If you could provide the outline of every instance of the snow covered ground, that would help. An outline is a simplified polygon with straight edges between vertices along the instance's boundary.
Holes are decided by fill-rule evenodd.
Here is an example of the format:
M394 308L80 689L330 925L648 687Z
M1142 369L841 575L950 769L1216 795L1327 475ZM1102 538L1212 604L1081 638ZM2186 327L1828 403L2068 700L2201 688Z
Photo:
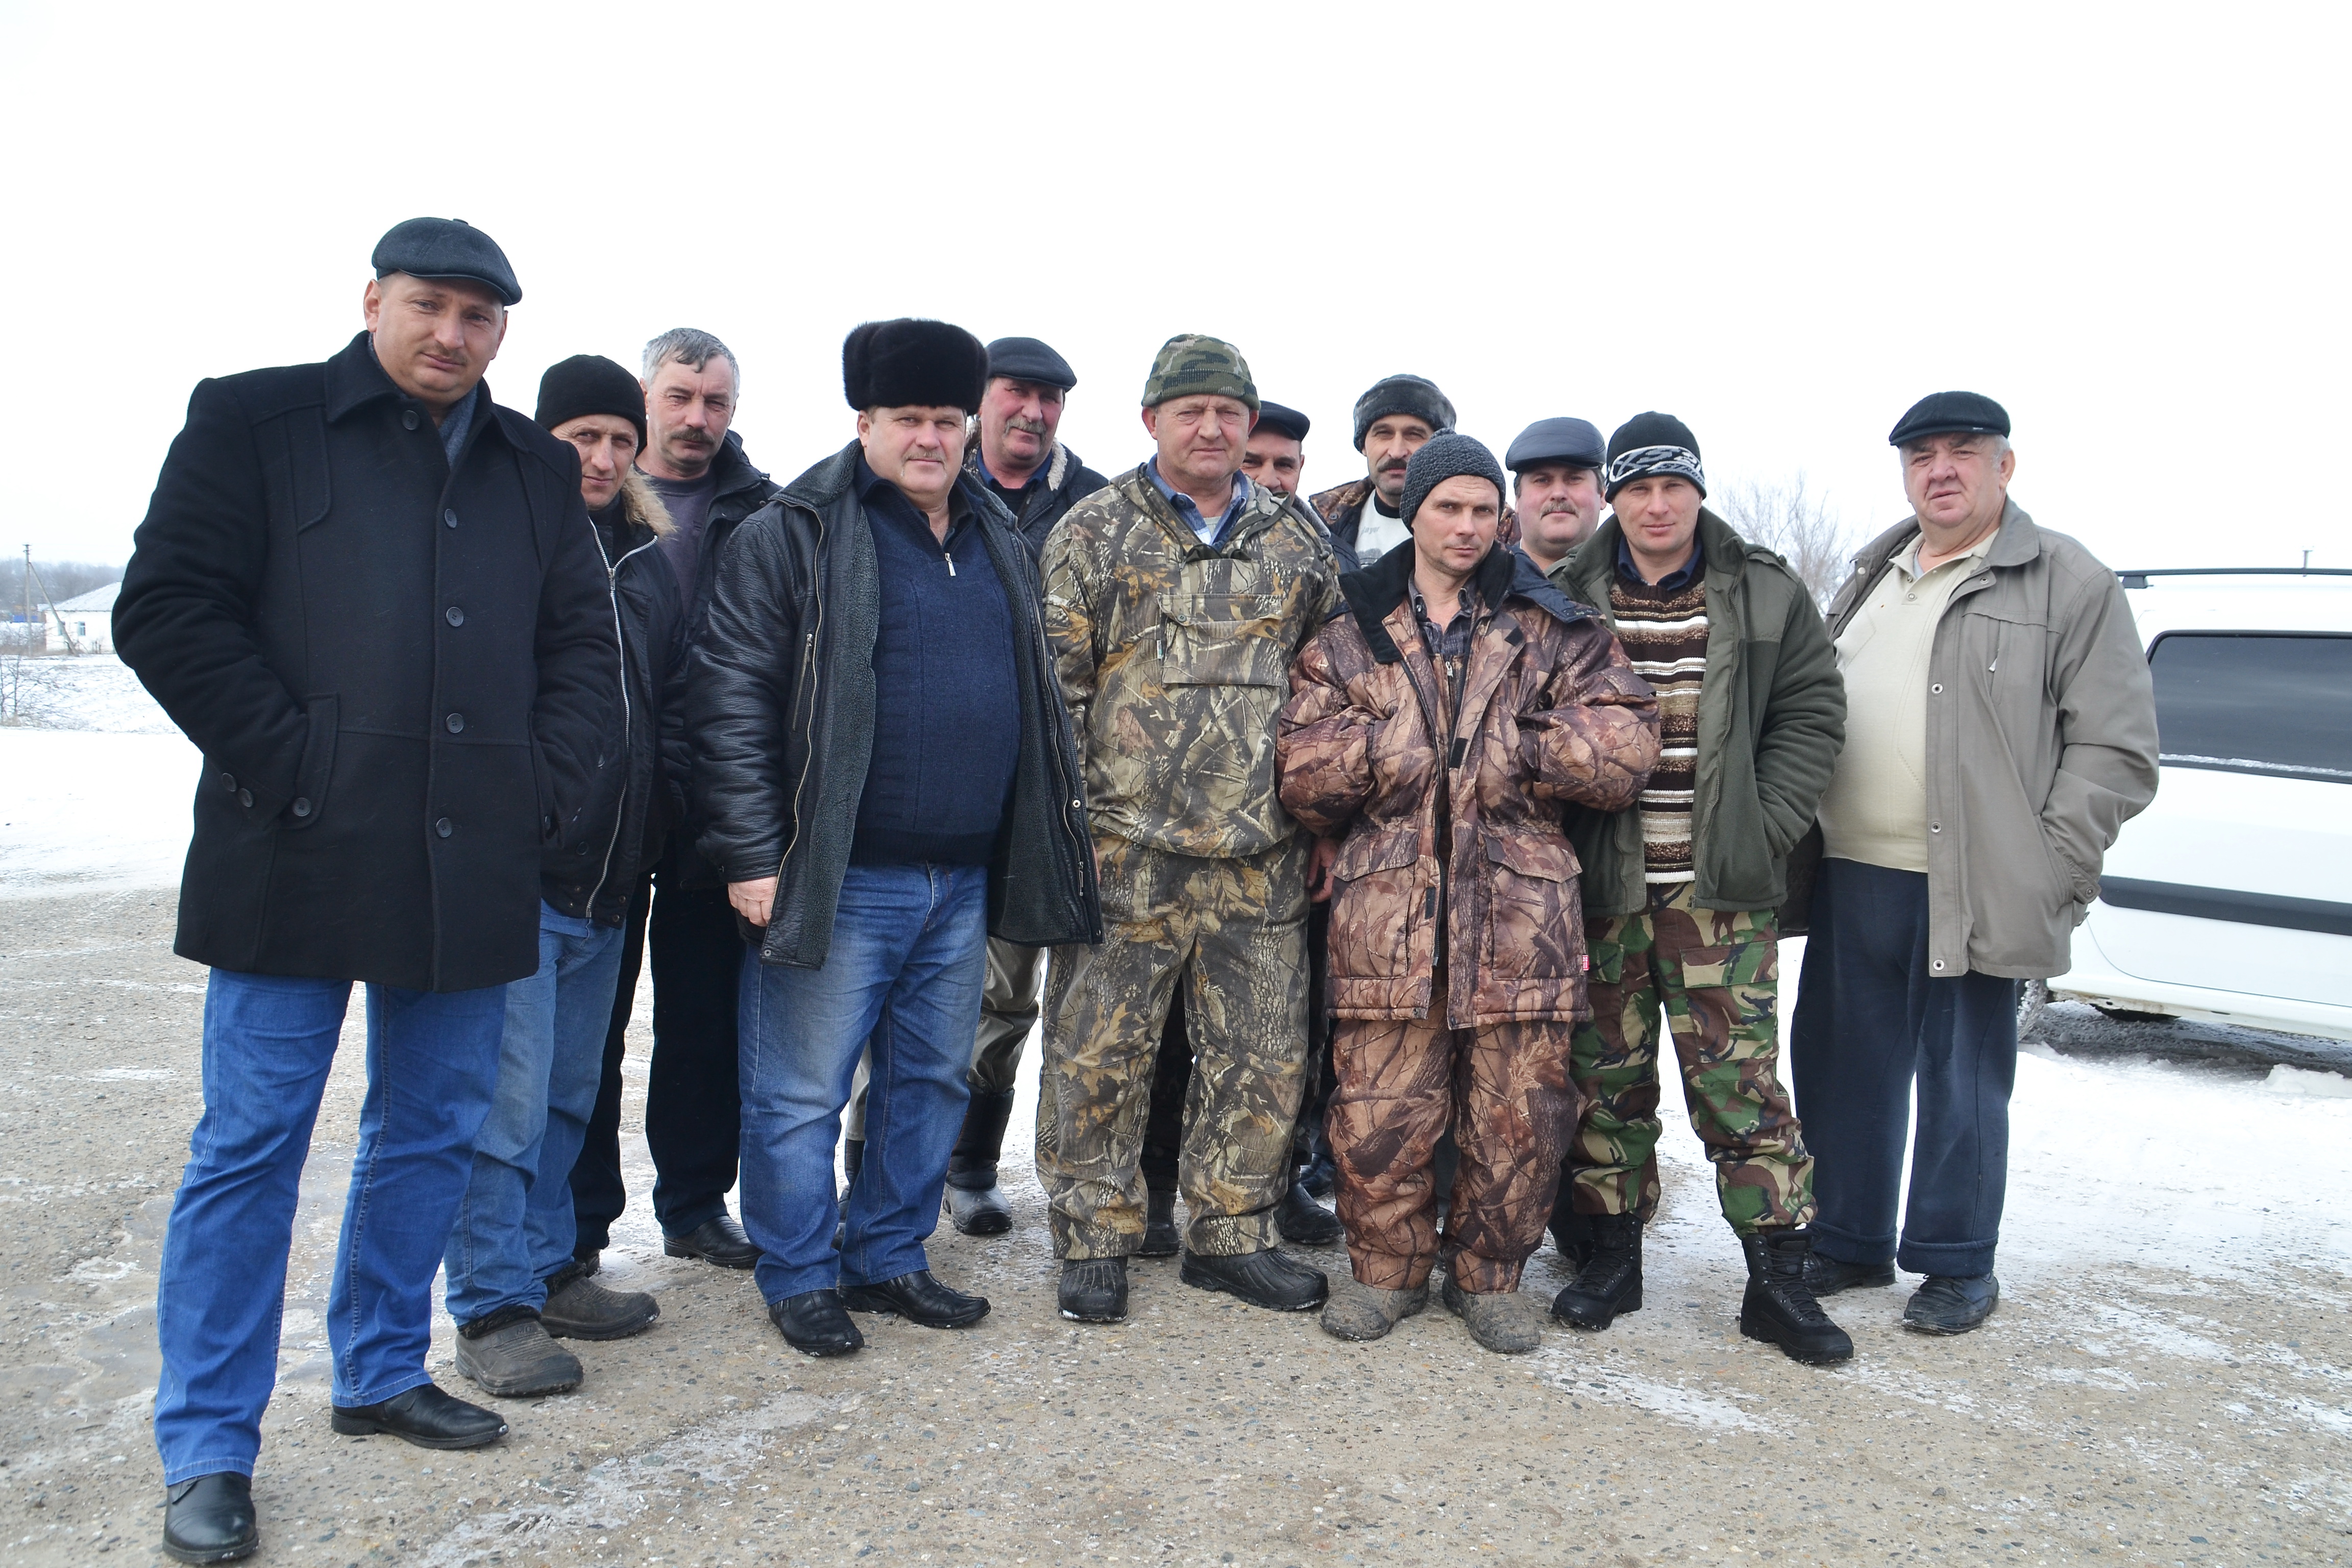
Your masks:
M169 721L126 667L109 656L74 658L0 659L0 697L16 721L0 727L0 898L76 889L94 892L176 885L190 831L192 800L201 769L201 755Z

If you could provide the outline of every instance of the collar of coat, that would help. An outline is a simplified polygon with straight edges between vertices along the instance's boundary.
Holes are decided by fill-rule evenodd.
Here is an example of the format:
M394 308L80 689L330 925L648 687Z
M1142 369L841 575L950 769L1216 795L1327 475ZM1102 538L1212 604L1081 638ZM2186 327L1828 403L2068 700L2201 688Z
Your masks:
M1047 494L1057 494L1080 467L1080 460L1056 438L1045 468L1045 487ZM982 465L978 431L975 427L968 444L963 468L966 472L984 485L990 477Z
M1403 658L1383 624L1387 616L1408 597L1413 571L1414 545L1410 538L1394 547L1371 565L1339 577L1339 584L1349 608L1377 663L1397 663ZM1532 563L1516 550L1498 545L1490 549L1473 574L1471 584L1489 616L1511 598L1522 599L1566 624L1591 617L1591 611L1565 596Z
M1778 553L1745 539L1719 516L1702 507L1696 537L1703 560L1702 578L1711 590L1725 591L1753 565L1778 571L1798 582L1795 572ZM1613 512L1606 517L1590 538L1572 551L1564 563L1569 590L1586 602L1606 612L1611 586L1616 580L1618 546L1624 531Z
M1361 510L1372 490L1372 483L1368 475L1315 494L1309 500L1310 508L1324 519L1328 528L1335 531L1343 526L1345 520Z
M1832 598L1827 616L1834 636L1853 602L1872 585L1891 562L1921 531L1916 513L1880 534L1853 557L1852 573ZM2043 552L2042 531L2013 499L2005 498L2002 520L1982 563L1985 568L2006 569L2029 564Z
M664 503L646 478L632 467L626 473L617 496L625 526L632 535L641 531L656 539L666 538L675 531L675 525Z
M1292 509L1284 500L1239 471L1234 476L1235 484L1247 487L1248 500L1231 527L1223 531L1221 546L1203 540L1160 493L1142 464L1110 481L1132 504L1153 517L1192 548L1209 554L1224 554L1267 531ZM1310 535L1328 551L1325 533L1315 530ZM1297 526L1306 531L1309 526L1303 517Z
M861 443L854 438L836 453L818 462L784 487L779 500L814 512L823 512L847 497L855 499L856 463L862 453ZM1012 514L984 483L972 476L969 468L959 469L956 484L971 506L1006 529L1014 526Z

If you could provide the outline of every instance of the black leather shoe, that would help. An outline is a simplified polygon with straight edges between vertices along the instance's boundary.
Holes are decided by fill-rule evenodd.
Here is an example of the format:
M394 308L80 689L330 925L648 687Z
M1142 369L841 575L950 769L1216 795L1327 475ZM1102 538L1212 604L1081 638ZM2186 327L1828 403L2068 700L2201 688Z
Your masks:
M1553 1317L1571 1327L1596 1332L1609 1328L1616 1316L1642 1309L1642 1221L1633 1215L1604 1215L1591 1216L1591 1252L1575 1279L1554 1298Z
M723 1213L683 1236L664 1236L664 1252L673 1258L698 1258L729 1268L748 1269L754 1268L761 1254L734 1218Z
M503 1419L491 1411L458 1399L428 1382L373 1405L331 1408L331 1428L339 1435L358 1436L388 1433L418 1447L439 1450L465 1449L484 1446L504 1436L509 1429Z
M1925 1279L1907 1303L1903 1317L1904 1326L1924 1333L1951 1335L1969 1331L1983 1323L1992 1312L1999 1300L1998 1278L1989 1274L1976 1277L1930 1277Z
M1057 1289L1058 1309L1063 1318L1084 1322L1108 1323L1125 1321L1128 1310L1127 1258L1065 1259Z
M1343 1228L1334 1215L1316 1203L1302 1183L1294 1180L1280 1201L1275 1216L1276 1226L1284 1239L1297 1245L1318 1248L1331 1247L1343 1239Z
M1895 1283L1895 1271L1891 1260L1872 1264L1854 1264L1825 1257L1817 1252L1809 1253L1804 1268L1804 1282L1817 1298L1831 1296L1850 1289L1883 1288Z
M957 1291L936 1280L928 1269L920 1269L877 1283L844 1287L840 1292L842 1306L850 1310L895 1314L924 1327L941 1329L966 1328L987 1315L991 1305L987 1299Z
M849 1354L864 1347L864 1338L845 1310L840 1291L827 1288L788 1297L769 1305L769 1317L793 1349L812 1357L827 1357Z
M1176 1225L1175 1215L1177 1193L1171 1190L1147 1190L1147 1226L1137 1255L1144 1258L1156 1258L1176 1256L1181 1249L1181 1236Z
M1240 1255L1216 1256L1187 1253L1180 1272L1181 1282L1194 1288L1232 1294L1250 1304L1274 1310L1302 1311L1321 1308L1328 1295L1328 1280L1321 1272L1271 1248Z
M231 1471L192 1479L167 1488L163 1548L166 1554L180 1563L204 1564L235 1561L250 1555L258 1545L257 1525L247 1477Z

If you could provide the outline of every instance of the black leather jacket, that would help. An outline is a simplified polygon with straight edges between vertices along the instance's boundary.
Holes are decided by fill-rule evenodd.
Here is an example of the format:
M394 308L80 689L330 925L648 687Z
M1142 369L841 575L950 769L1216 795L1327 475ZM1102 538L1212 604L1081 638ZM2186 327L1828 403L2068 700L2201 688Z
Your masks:
M881 598L876 550L854 479L860 447L854 442L803 474L721 544L706 619L692 652L688 728L693 756L694 814L700 852L727 882L779 877L770 924L759 938L762 962L813 968L825 962L876 726L872 662ZM1101 924L1076 749L1042 631L1040 576L1003 504L968 475L960 479L1012 610L1022 732L1013 800L990 871L989 931L1029 947L1100 941Z

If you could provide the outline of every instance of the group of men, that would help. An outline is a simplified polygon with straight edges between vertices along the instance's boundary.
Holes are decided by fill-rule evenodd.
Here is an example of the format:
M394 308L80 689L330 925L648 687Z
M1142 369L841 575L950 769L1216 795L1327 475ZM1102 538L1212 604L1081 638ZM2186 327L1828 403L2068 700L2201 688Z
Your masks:
M859 1350L858 1312L962 1329L990 1306L931 1275L925 1246L941 1213L976 1237L1013 1223L997 1177L1024 1043L1043 1016L1035 1146L1066 1319L1123 1320L1130 1258L1181 1253L1181 1280L1370 1342L1438 1295L1488 1350L1533 1350L1546 1309L1517 1289L1548 1227L1574 1272L1549 1315L1589 1331L1642 1306L1642 1232L1658 1205L1659 1064L1669 1037L1748 1273L1740 1328L1809 1363L1853 1354L1818 1298L1920 1272L1906 1322L1959 1333L1992 1311L2018 980L2056 973L2116 830L2155 790L2153 698L2114 576L2010 501L2007 414L1971 393L1926 397L1893 430L1913 513L1866 548L1824 617L1790 567L1709 511L1698 440L1674 417L1537 420L1496 460L1426 378L1387 376L1352 411L1364 478L1302 496L1307 417L1262 399L1243 355L1211 336L1169 339L1143 381L1144 462L1106 480L1057 439L1076 374L1050 346L912 318L859 325L842 350L853 439L779 487L732 433L741 367L708 332L663 333L635 372L590 354L551 367L526 419L482 384L521 289L499 247L462 222L410 219L376 247L360 334L331 361L202 383L165 464L115 612L121 652L205 755L175 948L206 965L204 1100L158 1281L165 1552L182 1562L230 1561L258 1542L249 1483L273 1377L297 1184L352 983L367 984L368 1086L329 1310L334 1430L463 1449L507 1429L427 1374L433 1273L444 1264L459 1371L491 1395L559 1393L585 1375L563 1343L644 1331L658 1303L595 1278L622 1201L619 1067L647 953L655 1017L646 1126L666 1251L752 1272L782 1339L816 1357ZM1810 942L1784 1084L1777 1029L1777 941L1810 928ZM1345 1236L1350 1268L1338 1284L1288 1251ZM1916 1086L1908 1213L1897 1187Z

